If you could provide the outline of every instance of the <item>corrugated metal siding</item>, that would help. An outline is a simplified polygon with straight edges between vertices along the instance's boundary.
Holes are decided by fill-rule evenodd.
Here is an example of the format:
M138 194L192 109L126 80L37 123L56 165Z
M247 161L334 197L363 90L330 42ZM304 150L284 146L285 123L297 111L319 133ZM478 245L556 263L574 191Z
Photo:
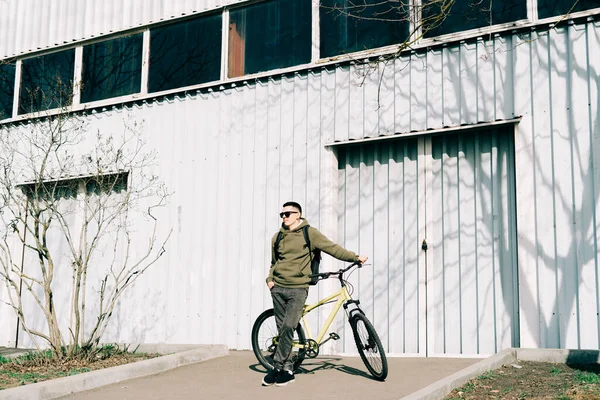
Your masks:
M425 233L421 217L424 203L418 144L416 138L383 144L372 144L364 146L353 146L339 151L340 189L340 242L347 248L360 248L362 253L369 255L368 265L351 275L350 282L354 288L353 298L361 300L361 306L380 334L384 346L389 353L425 354L425 345L420 338L423 332L425 295L420 284L425 272L420 255L420 245ZM349 325L345 324L343 328L343 350L348 353L356 351Z
M41 2L34 0L0 0L0 58L12 56L41 49L49 48L76 40L87 39L159 21L212 10L219 7L238 3L243 0L181 0L177 1L159 0L46 0Z
M517 188L519 235L519 268L521 303L521 346L530 347L595 348L599 347L598 324L599 299L598 272L598 168L600 156L599 139L598 89L600 62L600 26L597 21L582 25L571 25L546 32L534 32L515 39L515 85L520 95L515 97L516 112L527 116L519 126L516 138Z
M600 23L592 21L553 29L448 46L405 56L369 75L361 86L360 67L353 65L312 71L209 93L133 107L131 114L143 121L149 143L160 151L160 173L175 194L163 220L175 229L166 257L141 281L121 306L121 315L106 340L143 340L147 342L224 342L233 348L248 348L251 320L271 303L263 283L269 260L267 242L278 226L277 212L282 202L293 197L304 204L308 220L336 240L345 239L348 246L377 258L386 253L373 222L350 207L344 232L337 233L339 211L337 159L324 145L331 142L523 116L515 134L518 240L520 343L523 347L599 348L598 227L599 149L598 90L600 63ZM95 14L90 3L71 2L69 7L84 7L87 19L76 29L50 18L41 22L42 9L63 16L70 13L51 5L28 14L23 10L34 3L10 0L1 4L17 17L5 31L12 49L29 47L35 41L25 28L31 24L75 31L50 33L44 27L38 37L75 37L106 29L97 25L113 18L109 12L104 20L96 17L112 3L104 3ZM380 264L374 261L376 275L361 280L359 290L392 352L415 352L415 332L404 330L401 345L389 340L413 322L409 296L405 317L386 328L379 315L392 308L375 295L370 302L364 292L381 290ZM360 182L360 204L385 205L383 182L377 179ZM129 3L127 18L145 22L167 3ZM124 111L112 111L91 117L93 127L118 130ZM385 225L385 214L377 210L376 221ZM357 231L364 240L346 235ZM394 256L389 243L387 257ZM380 167L374 158L365 160Z
M431 181L426 200L430 206L427 227L427 240L429 247L427 252L428 354L491 354L509 347L518 346L518 300L516 262L516 226L514 180L513 127L502 131L492 130L459 135L437 136L432 138L431 151Z

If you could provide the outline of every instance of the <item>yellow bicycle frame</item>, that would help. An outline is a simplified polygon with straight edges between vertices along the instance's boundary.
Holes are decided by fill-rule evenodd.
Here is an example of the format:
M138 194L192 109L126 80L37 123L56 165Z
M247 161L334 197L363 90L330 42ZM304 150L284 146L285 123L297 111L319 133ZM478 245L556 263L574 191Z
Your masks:
M315 340L320 346L324 337L331 325L341 307L347 301L352 299L346 287L344 285L338 292L327 297L312 305L305 305L302 317L302 324L308 339L313 339L313 337L305 317L309 312L337 298L337 300L333 308ZM294 342L294 347L302 347L302 346Z

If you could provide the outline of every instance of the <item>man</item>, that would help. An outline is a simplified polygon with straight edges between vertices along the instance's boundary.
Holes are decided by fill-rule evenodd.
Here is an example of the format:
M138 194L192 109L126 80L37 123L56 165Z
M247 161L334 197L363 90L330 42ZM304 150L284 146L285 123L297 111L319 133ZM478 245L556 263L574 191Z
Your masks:
M318 249L338 259L349 262L359 261L363 263L367 260L367 256L360 256L332 242L315 228L310 227L307 221L302 218L302 208L297 202L286 202L283 206L280 216L283 220L280 230L282 236L275 250L275 243L279 232L275 234L271 242L272 256L271 267L266 282L271 292L276 322L279 333L279 342L273 359L275 368L267 373L262 382L264 386L276 385L281 387L294 380L293 365L290 357L294 331L300 320L308 293L311 271L311 251ZM308 230L309 239L312 249L308 249L303 230L303 226L309 226Z

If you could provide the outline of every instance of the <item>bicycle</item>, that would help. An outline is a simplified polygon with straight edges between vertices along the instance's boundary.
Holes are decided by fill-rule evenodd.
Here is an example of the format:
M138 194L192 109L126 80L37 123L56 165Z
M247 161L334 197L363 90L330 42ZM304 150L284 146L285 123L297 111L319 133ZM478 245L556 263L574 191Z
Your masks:
M339 291L311 305L305 305L302 317L295 331L291 356L295 371L306 358L314 358L318 356L320 347L330 340L336 340L340 338L338 334L333 332L324 338L339 310L343 306L352 330L355 342L361 358L367 368L376 380L383 381L387 377L388 371L387 359L380 339L373 326L360 307L360 301L351 298L352 285L344 278L344 274L354 267L362 268L362 264L357 261L335 272L328 272L311 275L319 280L337 276L342 287ZM260 364L268 370L273 369L273 356L277 347L278 335L273 309L271 308L260 314L254 323L251 336L253 352ZM306 320L307 314L321 306L332 302L336 303L316 338L313 338Z

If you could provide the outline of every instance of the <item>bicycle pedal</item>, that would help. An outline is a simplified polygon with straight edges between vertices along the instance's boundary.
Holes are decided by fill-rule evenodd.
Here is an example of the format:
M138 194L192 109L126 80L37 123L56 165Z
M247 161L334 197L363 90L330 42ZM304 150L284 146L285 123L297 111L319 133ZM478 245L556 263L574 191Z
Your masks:
M335 340L339 340L340 338L340 336L336 333L330 333L329 335L331 339Z

